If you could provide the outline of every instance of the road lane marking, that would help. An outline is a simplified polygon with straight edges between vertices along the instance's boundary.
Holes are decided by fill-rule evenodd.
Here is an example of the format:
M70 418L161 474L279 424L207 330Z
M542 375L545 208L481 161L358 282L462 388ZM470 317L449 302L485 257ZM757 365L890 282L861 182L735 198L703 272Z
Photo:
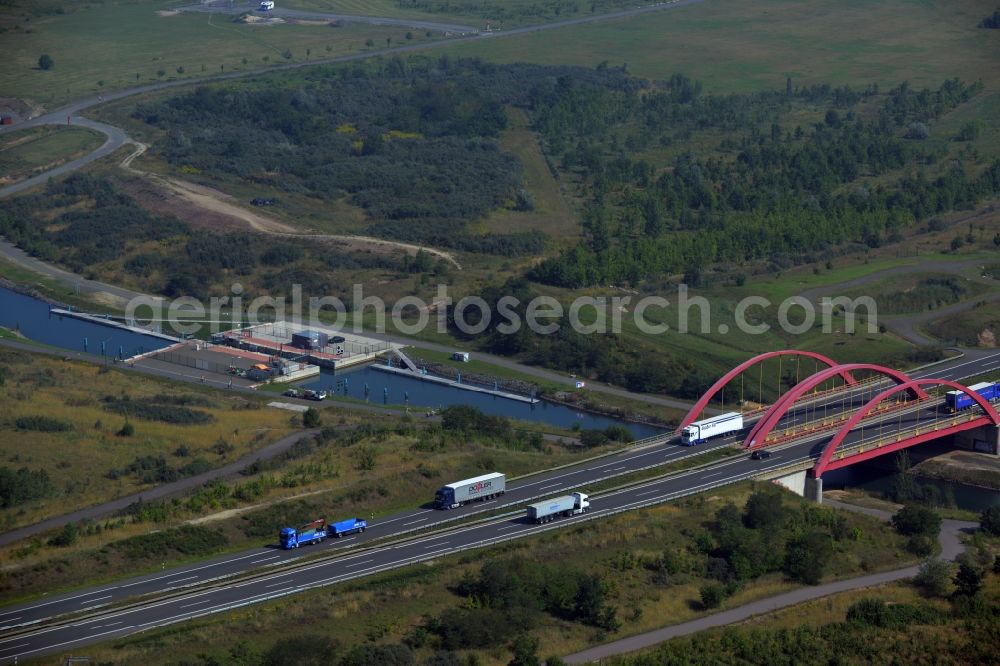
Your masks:
M275 555L273 556L256 560L251 560L250 563L251 564L268 561L280 558L282 556L280 555Z
M659 489L653 489L655 490L646 491L641 493L637 493L636 496L638 497L655 493L655 492L659 492Z
M1 649L4 652L12 650L16 650L20 648L25 647L30 645L30 643L24 643L14 646L7 646Z
M207 599L199 601L193 603L179 606L179 608L185 608L204 604L209 603L213 603L214 600L210 599Z
M497 531L499 531L516 528L516 527L520 526L517 524L510 524L512 525L502 526L497 528Z
M370 558L369 560L365 560L344 566L345 569L350 568L371 562L372 561Z
M255 552L250 554L228 560L213 563L168 574L153 578L149 578L128 584L119 586L124 588L182 575L200 570L233 563L247 558L260 556L262 552Z
M426 516L425 518L420 518L420 519L405 523L401 525L406 526L418 523L427 520Z
M540 490L544 490L550 488L556 487L562 484L560 483L556 483L545 486L542 486L537 489Z
M85 600L80 602L81 606L83 604L91 603L95 601L99 601L99 600L111 598L114 595L107 595L105 596L99 597L92 599Z

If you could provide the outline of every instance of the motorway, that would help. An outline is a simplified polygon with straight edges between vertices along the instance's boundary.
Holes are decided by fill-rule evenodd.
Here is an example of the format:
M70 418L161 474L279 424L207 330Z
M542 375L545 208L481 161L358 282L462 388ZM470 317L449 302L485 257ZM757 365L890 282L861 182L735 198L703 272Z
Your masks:
M509 507L513 512L533 498L584 489L598 482L732 445L738 438L722 438L694 449L681 447L672 439L511 482L507 494L490 503L472 505L453 511L438 511L425 506L370 523L368 532L290 552L269 546L106 585L100 585L5 608L0 615L0 662L64 650L193 618L312 589L435 558L666 501L761 475L770 470L801 467L819 455L833 431L824 431L780 447L764 462L741 456L591 497L591 513L542 526L527 524L520 515L500 517L447 529L446 523L481 512ZM885 417L886 431L874 426L879 417L866 421L866 428L855 430L844 446L870 446L897 428L905 429L940 418L939 400L916 404ZM960 358L913 372L912 376L955 379L1000 369L1000 352L987 352L975 358ZM76 613L78 618L51 624L51 619ZM393 541L381 547L368 541L393 537ZM306 555L323 555L316 561L296 562ZM227 583L224 579L249 572L253 575ZM130 600L134 602L116 609L107 606ZM143 595L159 597L143 602L133 598ZM830 400L831 406L842 404L839 397Z

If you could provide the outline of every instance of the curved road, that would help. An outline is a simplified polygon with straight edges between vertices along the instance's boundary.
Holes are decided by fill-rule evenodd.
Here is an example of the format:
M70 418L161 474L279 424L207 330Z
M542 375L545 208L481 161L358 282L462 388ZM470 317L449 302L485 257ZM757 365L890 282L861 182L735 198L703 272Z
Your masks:
M567 664L581 664L595 662L614 656L652 647L667 640L709 629L744 621L754 616L772 612L780 609L842 592L874 586L914 577L920 566L909 566L900 569L798 589L771 597L755 601L742 606L704 617L641 634L588 649L568 656L564 658ZM939 537L942 560L953 561L965 550L959 536L973 532L979 523L944 519ZM863 513L886 520L892 516L888 512L856 506L839 502L828 502L840 508Z

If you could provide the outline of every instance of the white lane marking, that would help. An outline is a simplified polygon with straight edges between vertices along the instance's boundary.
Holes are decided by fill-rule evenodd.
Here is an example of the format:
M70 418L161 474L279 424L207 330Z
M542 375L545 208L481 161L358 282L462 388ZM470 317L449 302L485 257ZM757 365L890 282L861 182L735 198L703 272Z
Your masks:
M427 520L426 516L425 518L420 518L420 519L405 523L401 524L404 526L412 525Z
M205 599L203 600L184 605L179 606L179 608L185 608L200 605L207 603L211 603L214 601L211 599Z
M278 582L268 585L266 585L265 588L269 588L281 586L286 585L286 582Z
M550 488L556 487L562 484L560 483L556 483L545 486L542 486L537 489L540 490L544 490Z
M107 595L105 596L99 597L82 601L80 603L81 605L90 603L104 599L110 598L114 595Z
M512 524L510 525L498 527L496 531L500 531L515 528L519 526L518 524Z
M187 577L169 581L168 585L173 585L174 583L178 583L184 581L193 579L197 579L199 576L195 575Z
M15 651L20 648L30 645L30 643L24 643L13 646L9 646L5 647L0 651L5 652L13 650Z
M621 466L612 470L610 471L620 471L626 469L626 466Z
M103 590L95 590L90 592L63 598L24 608L19 610L29 610L56 603L61 603L107 591L102 589Z
M350 568L364 564L365 564L372 561L370 558L369 560L365 560L351 564L345 566L344 568Z
M412 514L406 515L395 518L384 520L380 520L377 525L373 524L373 528L375 526L382 525L412 517ZM435 510L427 510L422 513L430 513Z
M6 622L15 621L22 618L24 616L14 616L16 617L5 618L1 621Z
M89 640L101 636L119 631L123 631L134 628L130 625L125 627L120 627L99 633L90 635L86 637L74 639L60 643L53 644L49 644L43 647L30 650L23 654L28 654L41 651L42 650L48 650L62 646L86 640Z
M260 556L262 552L255 552L250 554L235 558L184 570L178 571L153 578L149 578L132 583L119 586L123 588L129 587L185 574L204 569L233 563L247 558Z
M636 496L639 497L650 494L652 494L659 491L654 489L655 490L646 491L641 493L637 493Z
M251 560L250 563L251 564L268 561L280 558L282 556L280 555L275 555L273 556L256 560Z

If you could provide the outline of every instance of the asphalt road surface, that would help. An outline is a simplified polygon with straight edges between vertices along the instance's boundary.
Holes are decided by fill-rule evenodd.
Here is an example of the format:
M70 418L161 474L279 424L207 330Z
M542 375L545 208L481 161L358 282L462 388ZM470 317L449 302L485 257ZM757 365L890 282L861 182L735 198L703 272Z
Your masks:
M424 533L459 518L506 506L516 512L529 500L587 488L598 481L657 466L732 444L733 438L722 438L691 450L674 442L615 454L585 464L532 476L510 484L507 494L492 502L475 504L453 511L439 511L425 506L370 523L368 532L293 551L280 551L273 545L115 583L77 590L0 610L0 630L8 634L0 639L0 660L40 655L307 590L473 548L477 548L591 519L655 504L757 476L770 469L800 468L819 455L832 433L827 430L779 448L768 460L756 461L740 456L625 489L592 496L592 513L542 526L527 524L520 516L504 517L415 537L407 541L355 552L374 539ZM957 359L916 374L958 377L1000 364L1000 351L971 360ZM938 406L922 404L891 416L892 425L910 426L940 417ZM884 435L871 426L854 431L844 446L871 445ZM115 610L103 607L141 595L160 595L173 591L170 597ZM57 626L30 626L56 617L85 611L96 614ZM287 568L305 554L339 554L345 556ZM258 574L250 578L206 589L204 583L252 571Z

